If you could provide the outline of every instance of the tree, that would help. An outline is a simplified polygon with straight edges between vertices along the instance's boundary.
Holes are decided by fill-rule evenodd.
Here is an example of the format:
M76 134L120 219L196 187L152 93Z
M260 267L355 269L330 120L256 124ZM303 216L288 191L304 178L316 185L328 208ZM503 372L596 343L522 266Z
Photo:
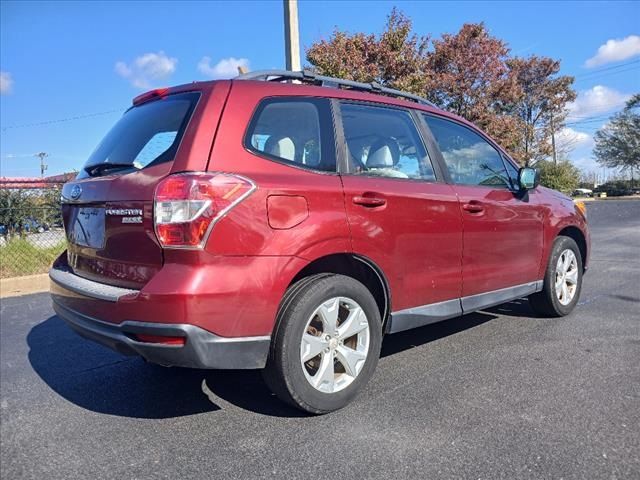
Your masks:
M455 35L445 34L441 40L433 41L433 51L429 51L429 36L419 36L413 33L411 20L394 8L388 17L384 30L379 36L361 33L351 34L336 29L329 40L322 40L312 45L307 51L307 59L319 73L364 82L375 81L383 85L424 96L440 107L462 116L478 125L509 149L516 145L518 120L503 107L512 104L516 97L515 83L510 77L505 61L509 50L504 42L489 35L483 24L467 24Z
M566 159L555 163L551 161L539 161L536 165L540 172L540 181L542 185L565 193L570 193L578 187L581 176L581 171Z
M634 187L634 170L640 169L640 94L635 94L627 103L624 109L613 117L603 128L597 131L594 137L595 143L594 154L598 163L608 168L616 168L631 174L631 186Z
M517 57L508 59L506 63L518 89L518 97L512 108L512 113L520 120L521 128L516 147L509 152L524 165L532 165L552 155L552 147L550 141L551 135L559 131L567 115L566 105L577 97L572 87L574 78L569 76L556 76L560 70L560 62L547 57L539 57L534 55L527 58L521 58Z
M433 51L428 54L428 62L430 75L425 96L442 108L463 117L479 126L511 152L517 144L519 123L517 117L510 115L509 109L517 99L518 89L515 81L510 75L506 62L509 52L506 43L490 35L483 24L464 24L457 34L443 34L441 40L433 40Z
M507 43L490 35L483 23L466 24L455 34L444 33L441 39L430 41L429 36L420 36L412 32L412 20L394 8L389 15L383 32L379 35L360 33L352 34L335 29L330 39L317 42L307 50L307 59L319 73L364 82L376 81L380 84L422 95L440 107L465 118L479 126L495 139L522 164L532 164L549 156L551 149L549 142L552 132L560 129L566 116L566 104L576 98L572 89L573 77L559 76L560 62L546 57L510 58Z
M21 230L25 219L33 215L33 196L28 192L24 190L2 189L0 192L0 225L5 226L7 235L12 235Z
M336 29L329 40L322 40L312 45L307 51L307 59L320 74L368 83L374 81L386 86L420 94L424 91L428 75L426 57L429 37L412 34L412 21L394 7L389 15L383 32L379 35L359 33L351 34Z

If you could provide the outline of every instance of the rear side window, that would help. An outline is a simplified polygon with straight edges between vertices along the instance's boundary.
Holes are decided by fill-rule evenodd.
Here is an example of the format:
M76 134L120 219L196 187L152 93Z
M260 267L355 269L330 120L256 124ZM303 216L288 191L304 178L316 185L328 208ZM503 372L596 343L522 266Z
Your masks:
M436 180L431 163L410 113L404 110L358 104L342 103L340 107L350 173L355 174L430 181Z
M484 186L496 188L510 188L510 182L502 159L497 150L482 137L467 127L451 121L428 115L423 115L439 147L452 180L457 184Z
M131 168L140 169L152 165L173 160L177 151L180 142L199 97L199 93L183 93L169 96L130 108L109 132L86 162L85 171L98 171L107 169L94 168L102 164L108 164L119 165L124 168L129 164Z
M267 158L305 168L330 172L336 172L335 150L333 138L329 103L325 99L302 98L271 98L263 101L259 106L252 120L245 138L245 147L251 151Z

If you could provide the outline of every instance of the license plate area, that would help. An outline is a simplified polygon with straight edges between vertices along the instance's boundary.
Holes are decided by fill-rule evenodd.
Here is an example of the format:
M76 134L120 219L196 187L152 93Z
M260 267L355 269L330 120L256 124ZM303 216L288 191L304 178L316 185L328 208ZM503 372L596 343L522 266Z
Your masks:
M72 210L67 237L69 242L76 245L98 249L104 248L105 234L105 212L104 208L90 207L80 207Z

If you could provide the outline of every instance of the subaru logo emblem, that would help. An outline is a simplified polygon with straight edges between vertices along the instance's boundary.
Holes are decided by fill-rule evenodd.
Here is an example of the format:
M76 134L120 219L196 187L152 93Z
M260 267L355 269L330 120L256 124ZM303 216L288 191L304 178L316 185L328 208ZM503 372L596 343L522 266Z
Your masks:
M81 186L76 184L72 188L70 195L73 200L77 200L81 195L82 194L82 190Z

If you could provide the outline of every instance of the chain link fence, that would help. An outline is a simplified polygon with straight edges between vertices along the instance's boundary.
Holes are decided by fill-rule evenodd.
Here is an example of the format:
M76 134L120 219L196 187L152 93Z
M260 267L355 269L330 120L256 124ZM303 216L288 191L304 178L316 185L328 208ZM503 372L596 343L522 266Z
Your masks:
M23 207L0 207L0 278L8 278L42 273L46 273L53 262L65 249L65 235L62 223L61 211L59 206L27 206Z

